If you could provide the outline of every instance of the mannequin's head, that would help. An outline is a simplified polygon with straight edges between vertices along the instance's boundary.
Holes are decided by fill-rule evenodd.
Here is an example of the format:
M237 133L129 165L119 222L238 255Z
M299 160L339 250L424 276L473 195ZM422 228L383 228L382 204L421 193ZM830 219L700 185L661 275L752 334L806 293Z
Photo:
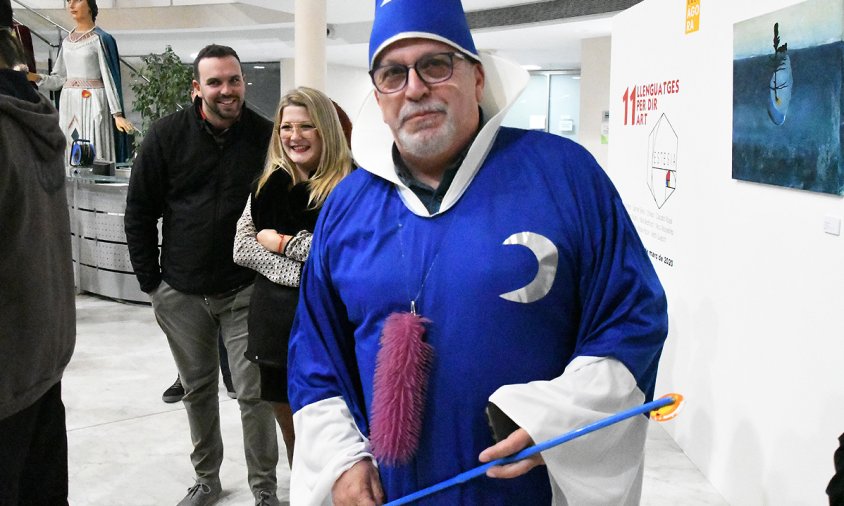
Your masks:
M66 0L66 7L71 16L77 24L91 22L95 22L98 12L98 8L96 0Z

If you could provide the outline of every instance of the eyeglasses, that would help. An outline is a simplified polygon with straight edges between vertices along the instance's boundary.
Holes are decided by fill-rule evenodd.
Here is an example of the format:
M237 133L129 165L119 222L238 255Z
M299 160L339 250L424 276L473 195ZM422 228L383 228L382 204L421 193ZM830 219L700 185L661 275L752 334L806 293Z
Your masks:
M312 133L316 131L317 127L310 123L304 122L286 122L280 124L279 129L281 136L292 136L297 129L299 134L304 136Z
M428 85L444 82L452 77L454 68L454 57L464 60L468 60L463 54L456 52L442 52L423 56L412 65L392 64L379 66L369 72L374 86L380 93L389 94L398 92L406 87L410 69L414 69L421 80Z

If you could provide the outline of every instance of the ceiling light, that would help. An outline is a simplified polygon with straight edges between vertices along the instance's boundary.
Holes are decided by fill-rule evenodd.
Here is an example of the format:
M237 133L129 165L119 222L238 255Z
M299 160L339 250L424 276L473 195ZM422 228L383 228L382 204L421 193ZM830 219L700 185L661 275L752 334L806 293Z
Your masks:
M254 65L253 68L256 69L260 70L265 69L265 66L261 65Z

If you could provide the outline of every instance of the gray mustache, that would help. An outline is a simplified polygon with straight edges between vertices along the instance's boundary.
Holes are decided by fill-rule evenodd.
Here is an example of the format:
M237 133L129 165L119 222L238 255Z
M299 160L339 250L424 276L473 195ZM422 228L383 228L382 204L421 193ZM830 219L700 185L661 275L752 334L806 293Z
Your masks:
M402 109L400 116L400 124L406 122L411 116L422 113L443 113L447 110L444 104L427 104L425 105L409 105Z

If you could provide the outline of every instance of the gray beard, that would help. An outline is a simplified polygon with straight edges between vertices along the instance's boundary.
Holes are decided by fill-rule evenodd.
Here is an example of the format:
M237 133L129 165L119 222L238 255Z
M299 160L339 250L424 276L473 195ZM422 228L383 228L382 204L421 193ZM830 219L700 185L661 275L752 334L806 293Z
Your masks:
M439 156L447 150L450 146L451 141L455 135L456 129L453 121L449 118L439 129L431 135L426 135L423 133L409 133L403 130L399 130L398 135L398 143L404 156L410 156L416 158L426 158Z

